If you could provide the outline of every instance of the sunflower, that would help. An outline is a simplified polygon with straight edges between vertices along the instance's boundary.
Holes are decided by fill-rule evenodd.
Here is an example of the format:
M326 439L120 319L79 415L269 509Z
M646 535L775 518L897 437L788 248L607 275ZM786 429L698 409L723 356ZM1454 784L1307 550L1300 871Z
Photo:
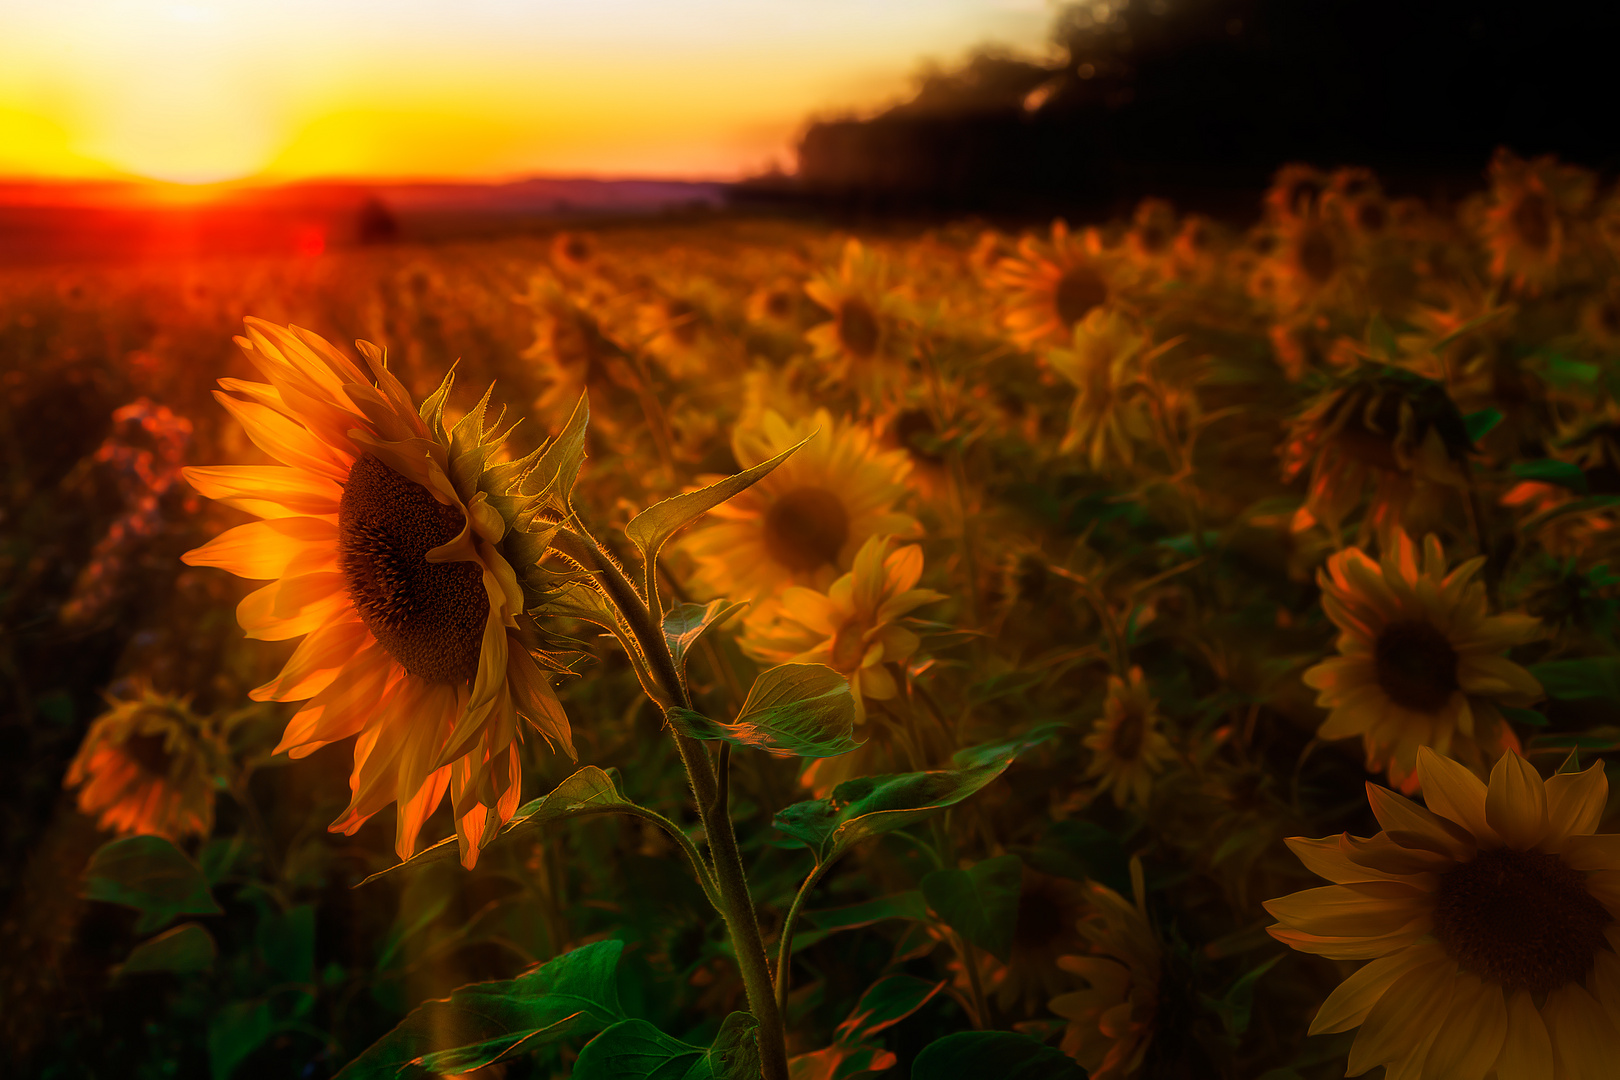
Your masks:
M1412 526L1417 515L1436 508L1443 489L1467 491L1467 455L1473 448L1462 415L1442 384L1391 366L1364 363L1321 393L1294 421L1284 451L1284 480L1293 480L1308 464L1312 468L1306 501L1294 518L1293 527L1298 532L1319 522L1335 533L1360 502L1369 480L1376 486L1367 513L1367 525L1383 536L1399 526Z
M1105 253L1101 237L1095 229L1088 229L1076 238L1062 220L1053 223L1049 243L1025 236L1015 256L1001 259L992 272L994 284L1007 294L1003 317L1010 337L1026 349L1043 344L1068 345L1072 340L1075 328L1094 310L1105 306L1114 295L1114 258Z
M1133 858L1130 868L1135 903L1097 882L1085 883L1092 912L1078 923L1078 931L1090 945L1090 954L1061 956L1058 966L1086 980L1090 988L1057 996L1049 1004L1050 1010L1068 1021L1061 1048L1084 1068L1093 1080L1124 1080L1140 1070L1153 1038L1163 961L1162 950L1148 919L1145 904L1144 877L1140 861Z
M305 637L279 676L250 693L256 701L308 701L289 723L277 749L300 758L331 742L357 735L350 807L330 828L350 835L388 803L399 802L396 847L402 859L413 855L421 826L450 790L463 863L469 866L518 805L520 773L517 718L522 716L550 741L573 755L568 722L517 620L540 601L526 572L545 551L543 536L526 530L545 503L525 486L540 451L516 462L490 464L503 438L485 426L485 399L447 432L442 419L450 378L417 410L376 345L357 343L376 384L347 356L310 331L247 319L247 336L235 339L269 384L224 378L216 397L242 424L253 441L280 464L188 468L186 478L202 493L264 519L237 527L185 555L183 561L272 582L243 600L236 614L248 637L271 640Z
M1085 884L1024 868L1008 964L1002 965L990 958L983 958L987 988L993 992L997 1008L1005 1015L1036 1016L1042 1007L1070 985L1059 965L1059 958L1085 950L1088 941L1079 931L1080 922L1093 912Z
M575 275L583 275L593 269L598 259L597 245L589 234L566 231L560 231L554 235L550 248L551 264L560 272Z
M638 306L636 316L638 331L646 343L645 348L674 378L688 378L702 374L710 365L711 339L708 314L689 296L661 296L649 303Z
M811 328L805 335L815 357L827 364L829 374L838 379L847 379L880 358L892 340L897 320L896 296L888 287L888 266L881 256L851 237L846 243L838 270L827 270L805 284L804 292L830 315L829 319Z
M1385 1064L1389 1078L1532 1080L1610 1077L1620 1046L1620 852L1619 836L1593 834L1606 805L1608 786L1602 764L1544 779L1515 752L1502 756L1485 784L1463 766L1425 748L1417 760L1428 809L1368 783L1368 799L1383 831L1372 837L1291 838L1287 843L1311 871L1335 883L1270 901L1264 906L1278 920L1269 933L1292 948L1340 960L1370 960L1324 1000L1310 1028L1312 1034L1359 1030L1349 1054L1348 1076Z
M1147 342L1124 315L1111 309L1100 308L1093 310L1074 328L1071 347L1051 350L1045 356L1050 365L1076 388L1067 432L1060 448L1067 453L1082 449L1093 470L1099 470L1111 460L1127 464L1134 458L1134 445L1152 435L1141 403L1131 395L1139 380L1141 355Z
M899 689L888 665L905 663L921 644L917 636L903 621L914 609L945 598L943 593L916 587L923 569L922 549L914 543L889 551L890 537L872 536L860 547L851 571L836 579L824 593L799 586L786 589L779 605L750 620L738 645L750 656L766 664L819 663L837 670L849 681L855 705L857 725L865 722L865 701L894 699Z
M629 403L640 382L618 345L604 334L596 318L572 300L554 281L536 278L523 302L532 309L534 341L520 355L535 364L543 389L534 404L544 419L556 425L563 423L587 388L603 407L593 419L594 428L613 427L613 417L623 412L614 405Z
M757 600L773 596L792 585L826 589L851 564L856 552L874 535L910 535L917 522L894 508L905 493L906 460L904 453L878 451L869 432L859 426L835 422L825 410L793 424L768 408L748 423L735 427L732 442L735 459L744 469L765 461L811 436L810 442L752 487L709 512L719 522L694 532L682 546L696 560L696 579L715 595Z
M1110 791L1116 806L1124 806L1127 800L1144 807L1151 791L1154 775L1162 770L1173 754L1169 741L1161 731L1157 702L1152 696L1140 667L1132 667L1126 680L1110 675L1103 715L1094 722L1092 732L1082 741L1093 753L1092 761L1083 777L1100 779L1099 791Z
M187 701L142 686L134 698L107 697L109 709L93 722L66 774L65 787L79 787L78 806L84 814L98 816L100 828L124 834L160 835L176 842L189 835L206 836L212 829L214 814L214 761L206 721L192 712Z
M1349 238L1340 222L1321 213L1285 216L1273 226L1273 243L1269 252L1256 266L1251 288L1256 295L1267 298L1283 313L1317 308L1336 299L1348 284L1350 271Z
M1329 176L1315 167L1299 163L1290 163L1280 168L1263 198L1263 205L1267 219L1275 223L1314 217L1318 211L1323 197L1333 183Z
M1135 266L1149 276L1156 278L1171 276L1175 268L1175 242L1179 233L1174 208L1162 199L1149 198L1141 201L1133 215L1131 226L1126 236L1126 248Z
M1507 649L1539 636L1539 620L1524 614L1488 615L1483 585L1473 579L1486 560L1481 555L1448 571L1441 544L1433 534L1425 538L1421 566L1414 543L1401 531L1377 563L1355 547L1333 555L1318 576L1324 610L1339 629L1338 654L1305 671L1304 684L1319 691L1317 704L1332 710L1317 733L1323 740L1362 736L1369 771L1387 771L1391 783L1407 793L1417 789L1415 767L1419 747L1429 746L1478 770L1518 743L1497 706L1525 706L1542 697L1542 687L1530 673L1502 655Z
M1574 228L1592 201L1594 179L1587 170L1561 165L1549 156L1527 163L1506 149L1499 150L1490 167L1492 190L1482 227L1491 258L1491 276L1531 295L1555 283L1566 266Z
M805 290L792 280L782 279L755 289L748 297L746 308L747 317L752 322L776 329L796 327L804 316L807 305Z

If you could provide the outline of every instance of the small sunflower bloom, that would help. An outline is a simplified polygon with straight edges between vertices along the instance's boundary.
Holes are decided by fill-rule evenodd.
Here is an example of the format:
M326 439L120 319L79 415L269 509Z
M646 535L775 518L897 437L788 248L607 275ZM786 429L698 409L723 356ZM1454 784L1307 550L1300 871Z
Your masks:
M1077 389L1070 411L1069 427L1060 448L1065 452L1082 451L1093 469L1100 469L1111 461L1127 464L1134 460L1134 446L1152 436L1141 402L1133 400L1133 391L1140 379L1140 369L1147 340L1120 312L1101 308L1093 310L1074 328L1071 347L1047 351L1047 363Z
M893 339L897 320L896 296L888 287L889 268L881 255L852 238L846 243L838 270L827 270L805 284L804 293L831 316L805 333L815 357L825 363L833 377L845 380L881 358Z
M1432 535L1425 538L1420 562L1416 546L1403 531L1377 563L1355 547L1332 556L1318 576L1324 610L1339 629L1338 654L1305 671L1303 681L1318 692L1317 703L1331 711L1317 733L1323 740L1361 736L1369 771L1386 772L1392 785L1408 793L1418 789L1418 751L1424 745L1482 772L1505 751L1519 747L1498 706L1526 707L1543 696L1538 680L1503 654L1510 648L1540 636L1539 620L1521 613L1488 615L1484 585L1474 579L1485 557L1471 559L1448 571L1440 541Z
M919 637L903 621L917 608L946 598L941 592L916 587L923 569L922 548L912 543L889 552L890 538L875 536L867 540L856 555L852 570L833 582L824 593L799 586L784 591L780 606L767 612L767 618L749 624L739 644L745 653L765 664L820 663L839 671L849 681L855 705L856 724L864 723L867 700L890 700L898 694L898 686L887 665L905 663L920 645Z
M583 275L594 269L599 257L597 245L593 237L587 233L560 231L554 235L549 248L552 265L561 272L576 275Z
M246 578L271 581L239 604L238 621L251 639L302 641L279 676L249 694L258 701L307 701L290 721L276 750L300 758L332 742L356 736L351 806L330 828L350 835L389 803L398 803L396 847L401 859L413 855L421 827L449 791L463 860L468 867L518 806L520 717L572 757L569 723L517 620L541 600L524 572L544 554L544 542L526 529L539 509L540 495L523 487L540 451L516 462L492 462L503 438L484 425L487 398L447 431L442 419L450 378L418 410L374 344L357 343L371 374L312 332L249 318L237 343L269 383L224 378L215 396L277 464L187 468L185 477L199 492L262 518L229 530L183 557L187 565L219 567Z
M1598 1080L1611 1075L1620 1050L1620 836L1594 833L1607 803L1608 785L1602 764L1544 779L1516 752L1503 755L1485 783L1463 766L1424 747L1417 762L1427 809L1369 782L1368 799L1383 831L1372 837L1293 838L1286 842L1308 869L1334 883L1270 901L1264 907L1279 921L1268 932L1292 948L1338 960L1370 960L1327 997L1312 1022L1311 1035L1359 1029L1349 1054L1347 1076L1384 1065L1387 1076L1413 1080Z
M1140 807L1147 803L1155 777L1173 757L1172 747L1160 728L1158 707L1140 667L1132 667L1126 679L1110 676L1103 714L1094 722L1092 731L1082 742L1094 754L1083 778L1099 780L1099 791L1109 792L1118 807L1129 801Z
M1090 988L1058 996L1049 1003L1050 1010L1068 1021L1060 1047L1096 1080L1124 1080L1138 1073L1151 1046L1159 1004L1159 992L1164 954L1147 916L1143 873L1139 860L1132 859L1131 874L1134 902L1096 881L1084 884L1093 911L1077 925L1090 947L1090 954L1061 956L1057 962L1061 968L1086 980Z
M1381 537L1400 527L1413 528L1419 515L1433 511L1443 489L1467 490L1467 454L1473 449L1463 417L1441 383L1385 365L1364 364L1317 397L1294 421L1284 451L1283 480L1289 481L1311 466L1307 499L1294 518L1293 529L1300 532L1319 522L1335 533L1361 502L1369 483L1374 487L1365 523Z
M1594 177L1583 169L1560 165L1549 156L1528 163L1502 148L1491 164L1492 191L1483 222L1484 237L1491 256L1491 276L1533 296L1556 282L1567 267L1577 222L1588 209L1593 197Z
M1106 306L1114 295L1114 259L1106 253L1100 235L1091 228L1076 237L1061 220L1053 224L1049 242L1026 236L1020 243L1017 255L1002 258L991 272L994 284L1006 295L1003 319L1010 336L1025 349L1045 345L1067 345L1072 341L1075 329L1093 310Z
M204 719L193 713L187 701L143 687L131 698L108 697L109 709L93 722L66 774L65 787L78 789L78 806L83 813L97 817L100 828L124 835L158 835L177 842L190 835L207 836L214 821L214 759Z
M793 585L823 590L851 566L856 553L874 535L909 535L917 529L915 520L895 508L906 492L907 461L903 452L879 450L870 432L861 426L837 422L824 410L793 424L769 408L733 430L733 455L744 469L765 461L813 435L808 444L749 489L709 512L716 523L691 533L682 546L696 561L695 578L713 594L752 601L775 596Z

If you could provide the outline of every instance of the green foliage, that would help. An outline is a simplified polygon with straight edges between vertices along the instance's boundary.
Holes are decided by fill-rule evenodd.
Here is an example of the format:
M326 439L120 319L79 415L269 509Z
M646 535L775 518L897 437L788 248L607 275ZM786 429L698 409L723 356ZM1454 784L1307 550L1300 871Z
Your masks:
M982 861L965 870L949 869L936 871L923 878L919 888L929 904L944 922L974 946L984 949L1003 962L1009 960L1017 920L1023 865L1018 855L1006 855Z
M200 924L189 922L173 928L142 943L131 952L124 962L114 969L115 976L120 977L138 973L159 972L187 974L212 970L217 956L217 947L211 934Z
M932 1042L919 1053L912 1066L911 1080L976 1080L993 1076L1000 1080L1085 1080L1087 1073L1060 1051L1023 1034L1003 1031L956 1032Z
M221 914L202 869L168 840L154 836L135 836L108 842L94 853L84 873L83 895L89 899L117 903L140 910L137 933L147 933L162 927L179 914Z
M686 674L686 662L689 653L705 633L724 624L747 605L716 598L706 604L685 603L674 606L663 617L663 631L678 672L684 680Z
M1550 698L1567 701L1599 700L1620 705L1620 657L1589 657L1578 659L1552 660L1530 665L1529 671L1538 680Z
M620 941L601 941L566 953L516 979L474 984L456 989L448 1000L430 1001L416 1008L396 1028L347 1065L338 1075L345 1080L362 1080L468 1072L561 1039L598 1032L623 1020L616 987L616 969L623 946Z
M685 735L702 740L719 740L763 750L774 755L822 758L842 755L860 747L852 738L855 711L852 693L844 676L825 665L793 663L770 668L757 677L735 721L723 724L689 709L673 708L665 713L672 726Z
M1589 488L1584 472L1577 466L1571 463L1549 458L1512 463L1508 471L1517 478L1555 485L1583 495L1588 494Z
M207 1043L211 1080L228 1080L240 1062L262 1045L276 1028L270 1004L262 999L231 1004L219 1010L208 1026Z
M670 1037L651 1024L639 1019L625 1020L606 1029L583 1048L571 1074L574 1080L755 1080L759 1075L759 1054L757 1044L757 1022L750 1014L735 1012L728 1015L713 1046L706 1050Z

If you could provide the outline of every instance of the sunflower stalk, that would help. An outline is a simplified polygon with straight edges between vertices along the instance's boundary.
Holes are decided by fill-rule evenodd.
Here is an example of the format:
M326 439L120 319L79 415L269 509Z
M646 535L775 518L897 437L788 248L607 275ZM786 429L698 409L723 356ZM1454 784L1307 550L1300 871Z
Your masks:
M729 810L728 779L719 772L701 742L676 732L671 732L689 777L705 833L724 914L752 1013L759 1022L759 1038L764 1080L788 1080L784 1024L772 983L764 946ZM558 531L552 544L559 553L590 572L616 610L646 662L659 692L681 708L691 709L691 697L660 628L649 607L624 572L576 520ZM729 753L721 751L721 770L729 767Z

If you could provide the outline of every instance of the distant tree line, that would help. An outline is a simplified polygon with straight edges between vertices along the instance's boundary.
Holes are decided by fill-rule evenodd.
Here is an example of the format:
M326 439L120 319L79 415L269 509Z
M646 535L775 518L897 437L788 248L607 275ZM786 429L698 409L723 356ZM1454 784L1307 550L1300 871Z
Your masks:
M924 76L913 99L870 118L825 119L810 124L798 148L798 176L757 186L843 209L868 212L1031 214L1115 208L1152 193L1214 213L1246 210L1278 166L1289 161L1370 166L1394 189L1437 198L1474 185L1498 144L1528 156L1549 153L1611 172L1620 157L1620 80L1615 76L1620 7L1581 0L1090 0L1061 10L1051 34L1057 60L1044 62L992 50L979 51L961 67Z

